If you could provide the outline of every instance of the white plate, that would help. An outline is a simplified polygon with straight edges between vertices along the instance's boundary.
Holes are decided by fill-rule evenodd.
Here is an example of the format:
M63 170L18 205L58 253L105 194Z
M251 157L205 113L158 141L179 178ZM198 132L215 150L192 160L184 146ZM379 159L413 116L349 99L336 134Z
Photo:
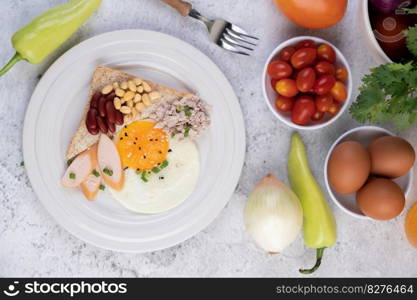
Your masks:
M23 145L25 164L33 188L45 207L58 223L78 238L102 248L126 252L145 252L166 248L182 242L202 230L218 215L233 193L239 179L244 160L245 146L245 135L244 124L239 103L228 81L215 64L207 57L189 44L170 36L156 32L141 30L126 30L103 34L83 42L70 50L54 63L42 78L33 94L26 114L23 137ZM213 125L198 142L201 162L200 179L194 192L182 205L166 213L154 215L143 215L131 213L125 209L106 193L101 193L96 200L88 202L79 190L69 190L61 187L59 181L66 167L65 156L71 137L78 125L86 102L90 81L97 65L105 65L119 70L129 72L183 90L196 92L212 106L211 116Z

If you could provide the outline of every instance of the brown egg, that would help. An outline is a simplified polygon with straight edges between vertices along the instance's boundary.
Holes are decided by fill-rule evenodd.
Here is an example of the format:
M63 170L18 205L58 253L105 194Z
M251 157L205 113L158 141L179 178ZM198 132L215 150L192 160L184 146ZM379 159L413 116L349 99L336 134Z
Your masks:
M336 146L330 156L327 169L329 182L333 189L342 194L349 194L358 191L366 181L370 173L370 168L371 166L369 153L360 143L353 141L347 141Z
M375 178L377 179L372 179L363 187L358 191L356 199L357 204L364 214L376 220L387 220L397 217L402 211L405 204L405 197L401 188L394 182L385 178Z
M406 174L410 170L414 163L415 159L415 152L412 146L405 140L399 137L387 136L383 136L372 142L368 147L371 158L371 173L385 177L396 178Z

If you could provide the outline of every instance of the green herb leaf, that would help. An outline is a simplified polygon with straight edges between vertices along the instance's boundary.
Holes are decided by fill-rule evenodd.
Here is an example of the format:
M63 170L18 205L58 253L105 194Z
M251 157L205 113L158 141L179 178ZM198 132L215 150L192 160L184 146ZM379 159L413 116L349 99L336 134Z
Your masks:
M190 117L192 114L191 110L193 109L187 105L184 107L184 112L187 117Z
M149 181L147 177L147 172L145 171L143 171L141 175L141 177L142 181L147 182Z
M176 105L176 112L179 113L182 111L182 107L180 105Z
M107 168L105 168L104 167L103 172L109 176L112 176L113 175L113 171Z
M171 134L171 138L174 138L176 134L173 132Z
M411 27L404 31L404 33L406 36L406 43L407 47L412 54L417 57L417 23L415 26ZM416 10L417 12L417 7Z
M71 172L69 175L69 178L74 180L76 178L76 174Z
M408 14L417 14L417 7L413 8L402 8L402 10L406 12Z
M95 177L99 177L101 175L99 173L95 168L92 172L92 173Z
M188 137L189 136L189 132L191 128L191 126L187 126L189 127L185 127L184 132L184 137Z
M102 184L100 184L99 189L103 191L105 190L105 186Z
M169 165L169 162L166 160L164 160L159 167L161 170L165 168Z
M155 166L152 170L152 172L156 174L160 172L162 170L160 168L156 167Z

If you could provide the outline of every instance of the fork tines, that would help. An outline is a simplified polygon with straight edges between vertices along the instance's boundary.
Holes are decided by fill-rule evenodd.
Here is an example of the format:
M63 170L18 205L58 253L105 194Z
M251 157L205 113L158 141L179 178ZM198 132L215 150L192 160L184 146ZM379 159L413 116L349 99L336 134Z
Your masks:
M233 24L229 23L223 32L222 36L219 41L219 45L225 49L238 54L247 55L247 56L251 54L246 51L253 51L255 46L257 46L257 41L259 41L259 38L250 35L245 31L241 28Z

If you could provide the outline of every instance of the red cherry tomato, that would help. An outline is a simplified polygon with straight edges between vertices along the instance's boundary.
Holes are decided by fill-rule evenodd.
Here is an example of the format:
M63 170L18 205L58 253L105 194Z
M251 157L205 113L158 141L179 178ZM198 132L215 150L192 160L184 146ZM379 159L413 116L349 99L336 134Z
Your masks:
M297 73L296 80L297 87L299 91L304 92L309 92L313 87L315 83L316 77L315 73L313 68L305 68L303 69Z
M273 61L269 64L268 68L268 72L269 76L275 79L279 79L288 78L292 73L292 67L287 63L283 61Z
M301 69L312 65L316 59L317 55L317 50L313 48L300 48L302 49L298 49L292 56L291 59L291 63L293 67L297 69Z
M340 111L340 106L338 102L334 101L330 107L328 111L328 113L334 116L335 115Z
M282 79L278 81L275 88L277 92L281 95L285 97L294 97L298 92L298 91L295 80L287 78L286 79Z
M274 90L275 90L276 85L279 80L277 79L273 79L275 78L271 79L271 85Z
M348 72L346 68L344 67L337 67L336 70L336 79L340 81L344 82L348 80Z
M294 104L294 100L293 98L289 98L279 95L278 96L276 100L276 106L277 110L283 112L287 112L292 110Z
M330 108L333 103L333 98L330 93L329 94L321 95L316 96L315 101L317 111L322 112L324 113L329 111Z
M311 120L316 121L318 121L322 119L324 115L324 112L316 111L311 118Z
M314 41L310 40L304 40L299 42L298 42L295 47L296 49L307 48L316 48L316 45Z
M297 50L293 47L284 47L280 52L278 56L279 59L283 61L290 61L291 57L294 53Z
M296 124L301 125L305 125L309 122L316 111L315 103L314 102L313 98L307 95L302 95L295 101L291 116L292 121Z
M333 86L330 92L333 97L336 101L341 102L345 101L347 97L347 91L345 85L340 81L336 81L336 82Z
M326 44L321 44L317 49L317 56L321 59L325 60L333 64L336 62L336 54L333 48L330 46Z
M331 75L335 75L336 71L336 70L335 66L327 61L323 60L323 61L318 62L315 67L315 71L320 75L327 74Z
M325 74L327 75L321 75L316 81L314 87L314 92L318 95L324 95L328 93L329 93L336 81L334 77L334 76Z

